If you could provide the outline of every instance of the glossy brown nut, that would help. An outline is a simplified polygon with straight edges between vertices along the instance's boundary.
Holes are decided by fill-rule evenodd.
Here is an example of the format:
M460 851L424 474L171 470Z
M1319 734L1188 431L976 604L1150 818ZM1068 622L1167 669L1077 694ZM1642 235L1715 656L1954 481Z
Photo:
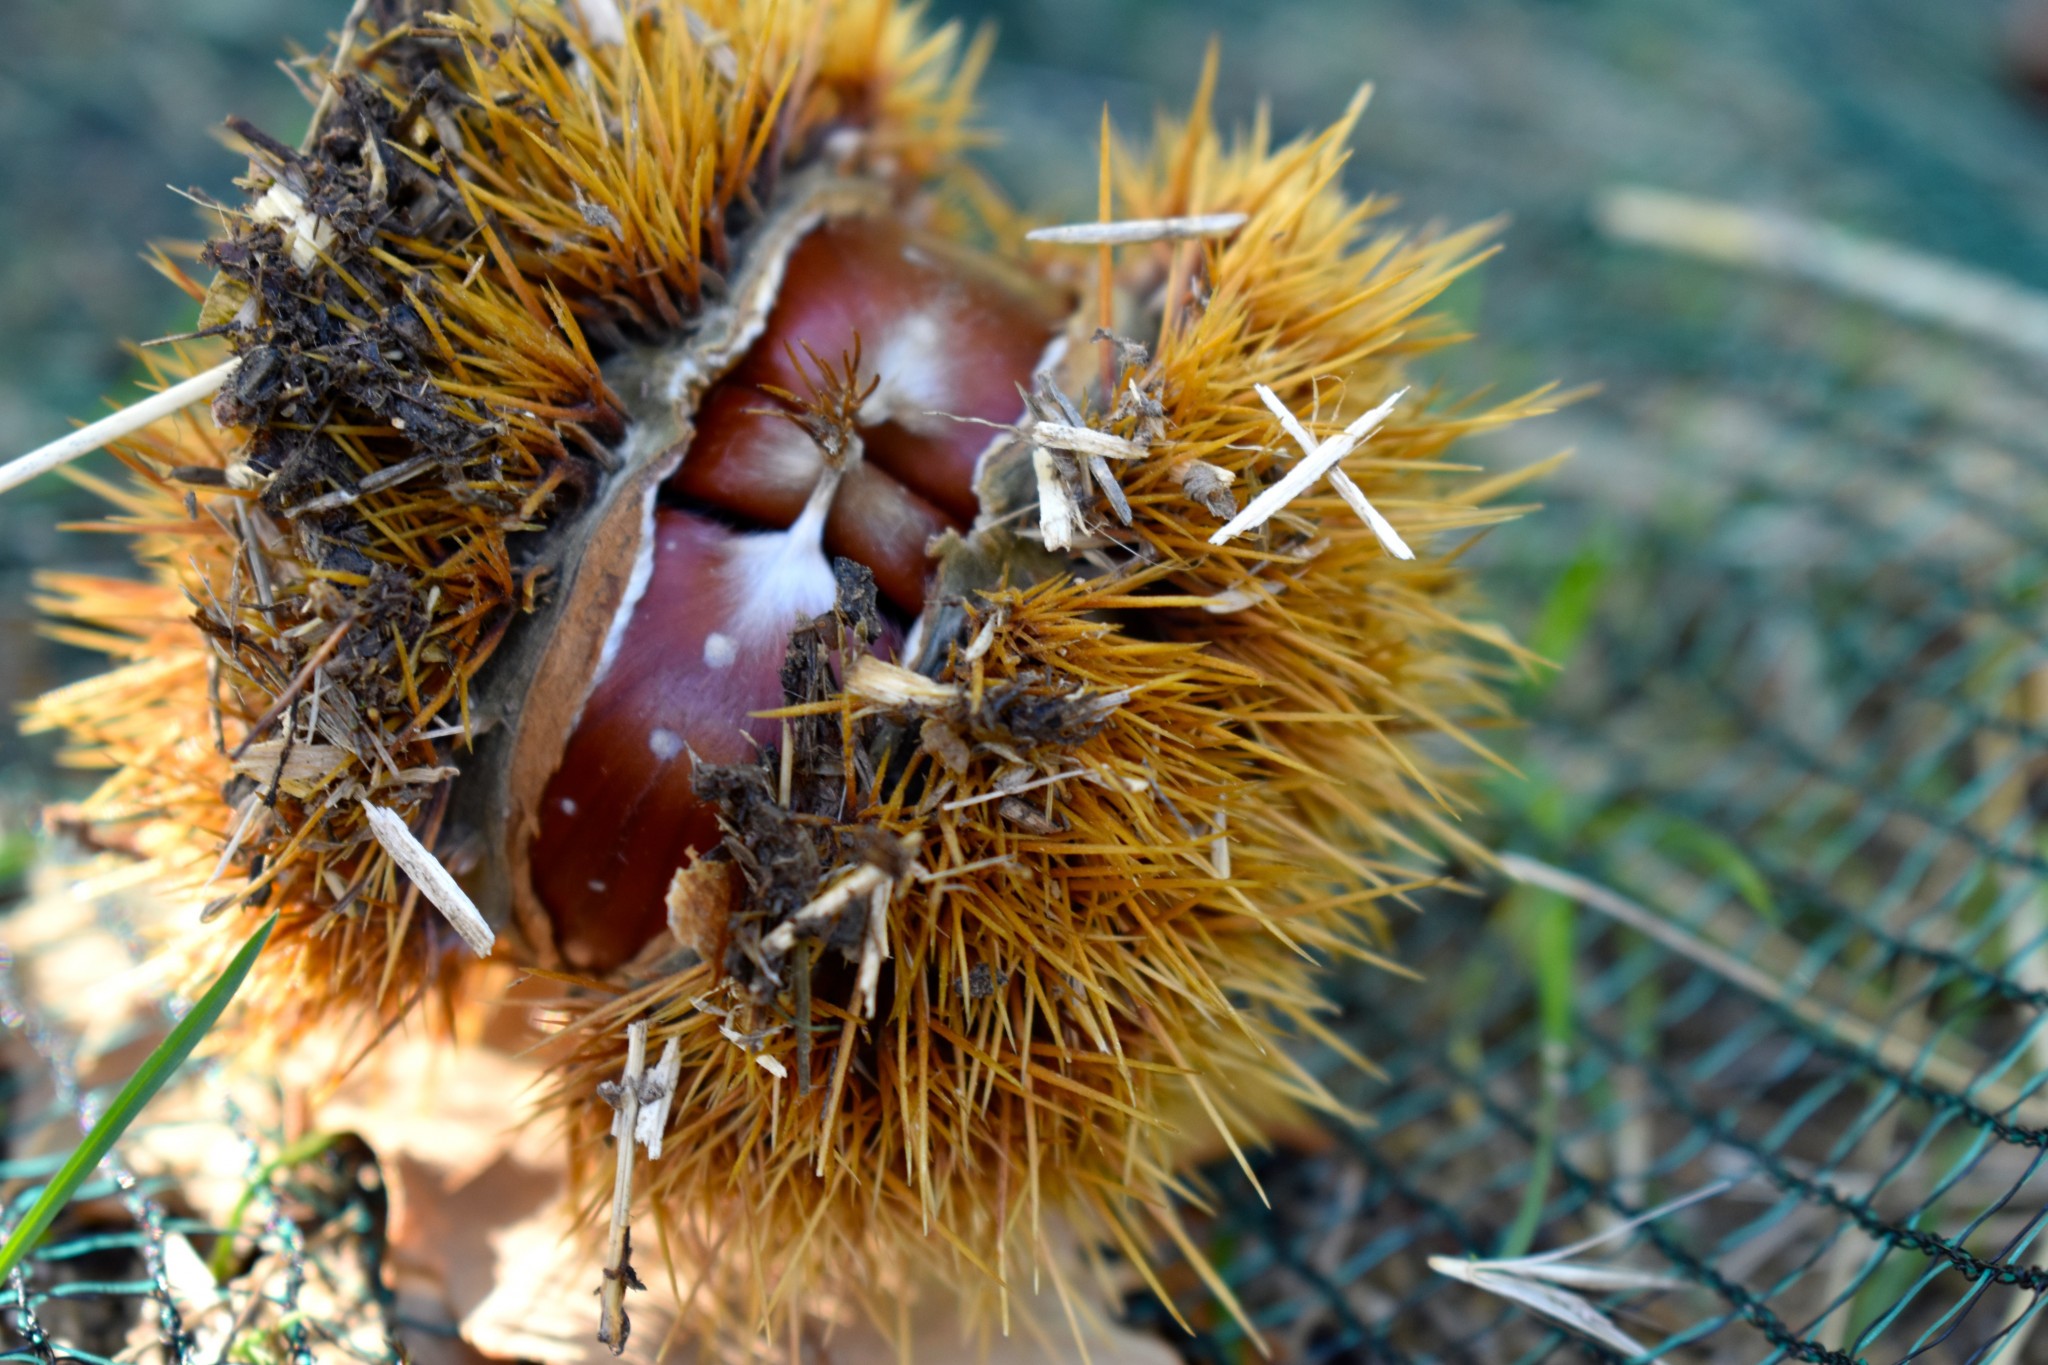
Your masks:
M793 518L824 464L815 451L752 413L778 405L766 388L807 395L819 376L813 359L836 367L860 348L860 382L878 381L860 413L868 479L887 475L905 488L905 528L928 524L935 509L964 526L976 515L973 474L994 433L978 422L1009 422L1019 416L1018 384L1027 384L1061 326L1065 299L1035 280L885 220L855 219L825 224L808 235L790 256L779 297L763 334L737 368L705 400L691 448L672 485L684 495L773 525ZM907 594L890 591L893 600L914 611Z
M880 218L829 222L808 235L792 253L769 325L731 382L806 393L810 383L808 351L833 364L851 352L858 335L863 379L880 379L861 411L867 459L964 523L978 511L973 485L977 462L993 436L989 428L956 417L1007 424L1021 415L1017 385L1028 384L1065 320L1066 300L1054 289L990 260Z
M531 857L534 886L555 922L560 950L577 967L604 969L623 962L665 928L664 896L671 876L691 847L707 852L720 838L713 812L693 794L691 753L714 764L749 758L778 732L777 722L749 719L749 713L781 706L780 670L790 627L832 605L832 573L821 557L798 570L804 577L772 604L753 600L761 580L761 562L784 534L740 533L692 513L662 508L656 514L654 559L649 581L546 789Z
M699 415L697 431L683 468L671 483L692 500L767 526L786 526L795 520L826 467L811 436L772 409L780 407L767 396L727 383L709 395ZM845 474L834 498L824 533L827 553L849 558L871 569L882 593L898 610L913 616L922 609L925 582L930 566L924 548L933 535L960 524L876 466L863 461Z
M574 967L604 972L624 962L664 931L667 885L691 848L708 852L721 838L712 810L693 795L691 754L716 764L748 758L780 732L778 723L748 717L783 704L779 675L791 627L831 608L835 591L829 556L844 556L870 569L884 598L907 616L922 610L931 537L975 517L975 470L994 432L938 413L1008 424L1020 416L1019 384L1027 384L1063 324L1065 299L1040 283L881 219L854 219L819 226L794 248L763 334L697 407L694 438L663 492L699 510L658 509L649 583L626 617L544 795L530 855L533 888L554 924L558 948ZM807 398L859 348L859 385L876 382L856 419L862 454L831 483L821 449L769 388ZM713 516L771 529L736 531Z

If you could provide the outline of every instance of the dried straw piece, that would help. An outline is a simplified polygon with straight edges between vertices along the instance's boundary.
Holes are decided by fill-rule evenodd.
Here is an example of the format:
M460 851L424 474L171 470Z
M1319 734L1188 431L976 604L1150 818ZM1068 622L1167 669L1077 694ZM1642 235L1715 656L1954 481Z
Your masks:
M1125 245L1229 236L1249 222L1249 216L1241 211L1214 214L1073 224L1038 228L1027 233L1027 240L1066 245Z
M495 943L495 934L481 913L440 861L415 837L405 821L393 811L364 799L361 804L375 839L445 917L457 933L478 957L488 957Z
M871 890L856 989L861 1016L868 1019L875 1018L876 996L881 964L891 956L888 939L887 920L891 887L886 882Z
M150 396L10 462L0 466L0 495L45 473L128 436L213 395L226 383L240 362L234 358Z
M302 271L314 269L335 243L336 232L333 224L315 214L300 195L283 183L274 183L249 210L249 216L255 223L276 225L284 235L292 262Z
M630 1213L645 1061L648 1023L644 1018L628 1026L628 1055L624 1074L616 1089L615 1130L633 1137L618 1141L607 1255L599 1295L601 1302L597 1337L616 1357L624 1353L632 1324L624 1306L627 1288L645 1289L631 1263Z
M1408 390L1404 387L1319 446L1270 390L1261 384L1257 388L1262 399L1276 412L1305 451L1305 458L1258 496L1232 520L1209 537L1210 544L1219 545L1265 523L1319 479L1331 474L1342 475L1337 463L1381 425ZM1367 522L1389 554L1405 559L1414 558L1413 551L1353 485L1347 494L1341 484L1337 489Z
M1397 559L1414 559L1414 552L1387 519L1370 502L1349 475L1339 467L1333 467L1328 471L1327 480L1343 499L1366 523L1387 551Z
M1908 318L1933 323L2037 358L2048 356L2048 296L2009 278L1783 211L1760 210L1638 186L1618 186L1601 191L1591 207L1594 225L1611 239L1731 265L1805 279Z
M1403 559L1413 559L1413 552L1381 513L1375 508L1339 464L1328 471L1328 481L1344 500L1367 524L1390 554ZM1306 455L1314 455L1318 446L1313 436L1268 387L1258 385L1257 392L1266 406L1278 416L1284 428Z
M862 655L847 674L845 686L849 694L890 707L913 705L942 705L959 701L963 690L956 685L936 681L924 675L885 661L873 655ZM988 642L977 637L980 652L986 652ZM992 637L993 629L985 626L985 633Z
M580 14L592 43L597 46L622 46L627 40L626 20L619 0L576 0L575 8Z
M662 1142L680 1073L680 1044L677 1038L671 1037L666 1042L660 1059L653 1071L644 1078L640 1088L640 1108L632 1130L633 1140L644 1147L650 1159L658 1159L662 1153ZM615 1136L623 1136L621 1123L615 1125Z
M828 922L844 912L854 901L879 891L886 893L891 877L887 869L867 862L846 873L763 938L761 947L769 953L786 954L796 946L798 931Z
M1147 453L1144 446L1113 434L1075 423L1038 420L1027 424L1022 430L1023 436L1039 445L1086 456L1120 459L1142 459Z
M1051 550L1065 550L1071 548L1080 519L1079 504L1062 476L1052 452L1044 446L1033 446L1031 452L1034 476L1038 492L1040 532L1044 545Z

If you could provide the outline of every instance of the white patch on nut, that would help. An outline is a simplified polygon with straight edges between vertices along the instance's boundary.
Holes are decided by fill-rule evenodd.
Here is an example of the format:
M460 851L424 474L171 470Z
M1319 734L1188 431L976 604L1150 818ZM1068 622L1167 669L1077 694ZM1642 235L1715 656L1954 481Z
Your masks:
M736 643L731 636L720 632L711 632L705 639L703 650L704 661L710 667L716 669L727 669L735 662L737 655Z
M655 728L649 732L648 741L650 749L657 759L663 762L671 761L682 753L684 746L681 736L673 731L663 728Z
M860 408L859 421L866 427L893 421L907 430L929 434L951 430L951 420L935 411L945 408L953 398L955 364L950 341L961 322L950 312L919 311L901 317L885 335L872 363L878 383Z

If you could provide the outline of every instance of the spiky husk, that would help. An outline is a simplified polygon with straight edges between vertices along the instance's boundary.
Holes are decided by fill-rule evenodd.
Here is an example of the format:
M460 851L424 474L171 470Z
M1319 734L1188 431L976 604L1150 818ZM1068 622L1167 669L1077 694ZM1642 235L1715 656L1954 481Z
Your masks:
M205 258L218 272L208 287L162 259L244 365L214 406L224 431L187 415L161 423L117 449L140 483L103 491L122 514L104 527L133 537L149 582L50 575L44 607L76 623L56 633L124 661L112 672L40 699L28 723L71 734L74 761L114 772L79 813L105 836L147 851L167 890L214 919L278 908L283 915L250 997L265 1019L252 1038L289 1039L302 1019L374 1004L388 1020L462 966L454 941L369 834L361 801L391 807L458 872L483 852L445 837L449 787L469 745L472 691L513 622L551 584L516 568L511 543L545 527L564 484L589 479L587 453L618 437L623 418L591 348L677 329L733 266L735 247L789 165L826 155L910 194L929 188L970 136L965 120L979 56L891 0L810 0L773 6L718 0L641 17L625 45L594 43L570 7L478 1L451 7L385 4L336 65L336 97L303 155L245 126L252 206L281 185L310 217L233 210ZM218 357L205 338L157 372L182 377ZM303 505L408 470L411 476L312 514Z
M1076 1314L1087 1305L1053 1243L1116 1247L1147 1276L1156 1245L1187 1242L1172 1211L1192 1155L1253 1140L1299 1107L1337 1107L1285 1049L1292 1034L1322 1034L1316 974L1331 961L1385 962L1381 903L1435 877L1443 849L1461 849L1459 756L1484 753L1463 727L1500 714L1488 681L1518 658L1502 634L1465 616L1458 538L1514 513L1495 502L1518 483L1444 462L1459 436L1539 410L1541 396L1469 413L1414 400L1343 466L1423 553L1394 560L1336 494L1319 485L1254 534L1213 548L1215 517L1187 480L1196 461L1252 493L1290 459L1253 387L1265 383L1324 435L1399 385L1408 361L1455 338L1423 310L1483 253L1483 231L1413 238L1377 230L1384 203L1349 201L1337 185L1355 109L1324 135L1274 149L1262 129L1228 144L1209 125L1204 94L1192 119L1108 167L1119 217L1242 210L1251 222L1225 241L1123 249L1112 270L1050 251L1034 264L1095 294L1088 314L1154 340L1152 357L1077 345L1067 382L1092 394L1091 424L1148 447L1119 470L1134 514L1056 576L971 594L963 634L934 668L950 713L848 691L791 714L832 717L851 748L895 733L886 762L858 763L847 829L917 836L918 866L887 902L891 966L871 1018L848 990L815 998L805 1027L772 1027L785 1003L735 1000L716 963L572 1001L555 1092L593 1211L615 1160L596 1083L618 1075L623 1024L644 1017L683 1057L674 1130L639 1190L673 1263L704 1280L708 1331L748 1338L832 1294L881 1315L936 1273L985 1305L1044 1276ZM128 664L37 708L115 773L88 810L134 837L195 899L286 908L257 1008L275 1022L379 999L390 1015L431 982L452 990L458 961L362 826L357 802L374 794L434 843L468 727L468 692L511 620L547 586L516 575L507 539L540 529L579 452L617 440L623 415L595 355L681 326L785 168L828 153L889 182L910 211L945 219L931 187L964 141L966 76L950 77L952 49L885 2L733 3L643 19L625 48L598 48L552 11L472 6L379 54L330 115L329 133L404 115L429 70L466 97L432 112L429 153L405 156L446 217L406 232L357 211L375 168L323 154L337 197L302 196L335 233L320 317L401 357L385 398L340 384L345 405L298 421L331 437L357 479L425 455L428 478L362 495L338 537L370 570L323 562L322 542L267 537L280 511L229 490L185 518L168 466L236 469L250 436L296 425L266 394L236 395L229 437L167 424L127 450L143 491L110 490L156 583L59 580L53 605ZM319 772L228 756L322 651L325 705L346 698L355 730L299 729L334 754ZM1087 708L1088 721L1019 765L1015 746L917 744L1006 689ZM201 887L240 820L221 790L239 771L251 820L220 883ZM277 226L242 226L235 236L273 264L294 244ZM244 355L275 342L260 318L228 333ZM259 179L290 176L289 158L261 148ZM412 335L380 323L403 304L421 324ZM274 578L254 582L252 541ZM478 852L441 842L451 866Z
M888 1320L907 1285L953 1284L997 1322L1002 1296L1045 1283L1080 1314L1089 1304L1052 1247L1112 1247L1150 1281L1156 1247L1190 1246L1173 1210L1195 1153L1239 1149L1306 1108L1342 1112L1324 1086L1290 1060L1288 1037L1329 1034L1316 979L1334 961L1390 966L1380 905L1434 878L1445 850L1480 854L1458 830L1460 758L1485 755L1464 724L1500 715L1489 682L1522 660L1502 631L1466 617L1457 537L1515 514L1496 502L1527 475L1488 478L1442 459L1459 436L1542 410L1542 394L1470 415L1406 408L1345 468L1424 550L1411 562L1394 559L1333 491L1305 495L1262 531L1220 549L1207 543L1217 521L1183 486L1188 460L1208 462L1251 490L1277 473L1274 421L1252 392L1262 382L1304 413L1322 403L1319 437L1400 384L1407 360L1454 337L1421 311L1481 252L1483 231L1416 239L1372 231L1383 204L1348 202L1336 183L1355 110L1322 136L1272 150L1261 132L1226 146L1197 107L1195 120L1163 131L1158 156L1122 159L1115 208L1120 218L1244 210L1252 221L1226 244L1130 251L1111 279L1110 315L1126 319L1168 290L1153 363L1114 362L1114 393L1135 385L1164 408L1144 462L1119 467L1134 515L1087 574L980 594L938 680L960 696L922 705L859 691L788 714L832 714L849 737L847 770L868 774L853 823L917 838L921 865L887 911L894 970L872 1020L851 996L816 1004L810 1093L799 1093L799 1029L719 994L720 972L706 964L617 998L576 1024L558 1095L595 1209L612 1171L591 1087L619 1069L622 1026L651 1016L650 1051L675 1039L683 1058L673 1147L643 1178L665 1239L748 1331L769 1331L796 1300L852 1295ZM859 762L864 724L952 725L1005 687L1074 702L1100 727L1024 756L1033 780L1019 789L1021 742L979 747L961 771L927 743L907 763ZM1142 404L1116 417L1104 403L1097 429L1143 437Z

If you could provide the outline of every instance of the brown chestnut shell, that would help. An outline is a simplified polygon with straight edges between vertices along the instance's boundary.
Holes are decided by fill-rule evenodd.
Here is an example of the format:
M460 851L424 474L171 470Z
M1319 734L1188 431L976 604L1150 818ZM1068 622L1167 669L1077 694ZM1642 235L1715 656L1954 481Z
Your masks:
M792 405L834 365L858 366L860 456L837 481L822 546L871 570L884 599L907 619L924 609L935 549L977 519L984 460L1022 408L1017 391L1061 344L1070 309L1062 293L1027 274L893 222L881 186L815 173L788 186L782 205L751 235L731 298L680 345L644 348L615 359L605 372L632 419L616 461L581 514L552 530L542 605L508 643L481 713L487 734L464 785L474 826L503 836L504 858L486 860L480 903L514 922L537 962L608 972L663 933L662 892L691 849L707 851L720 837L710 810L691 794L693 763L747 759L774 729L747 717L781 704L776 667L791 618L772 639L736 639L717 623L747 610L746 587L729 568L749 534L712 518L774 529L791 525L825 472L825 460Z

